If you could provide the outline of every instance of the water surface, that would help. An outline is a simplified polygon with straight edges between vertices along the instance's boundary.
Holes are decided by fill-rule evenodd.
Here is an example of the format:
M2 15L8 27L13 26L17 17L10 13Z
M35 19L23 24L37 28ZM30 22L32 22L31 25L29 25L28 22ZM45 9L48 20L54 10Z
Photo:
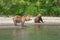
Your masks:
M0 40L60 40L60 26L46 26L34 25L35 26L31 26L23 28L16 27L14 28L0 28Z

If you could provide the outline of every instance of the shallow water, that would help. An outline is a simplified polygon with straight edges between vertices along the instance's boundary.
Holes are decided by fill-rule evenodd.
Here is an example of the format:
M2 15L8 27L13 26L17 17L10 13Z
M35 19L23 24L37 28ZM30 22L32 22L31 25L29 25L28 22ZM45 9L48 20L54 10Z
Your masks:
M13 28L0 28L0 40L60 40L60 26L42 26L38 25L34 25L32 26L21 28L17 27Z

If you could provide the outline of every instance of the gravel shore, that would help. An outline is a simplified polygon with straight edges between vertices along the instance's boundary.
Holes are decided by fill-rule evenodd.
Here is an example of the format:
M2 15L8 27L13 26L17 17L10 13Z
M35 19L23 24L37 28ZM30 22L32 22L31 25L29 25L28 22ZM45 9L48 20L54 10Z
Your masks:
M39 24L46 25L60 25L60 17L42 17L42 18L44 22L45 23L41 23ZM0 26L11 25L9 26L14 25L13 22L12 17L0 17ZM25 24L29 24L30 25L34 24L34 18L36 17L31 17L31 20L30 21L26 21Z

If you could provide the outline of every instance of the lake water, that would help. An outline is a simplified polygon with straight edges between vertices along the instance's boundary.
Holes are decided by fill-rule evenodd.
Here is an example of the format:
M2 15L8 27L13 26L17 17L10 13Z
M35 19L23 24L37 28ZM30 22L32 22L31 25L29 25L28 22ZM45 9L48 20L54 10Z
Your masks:
M26 27L26 26L23 28L16 27L14 28L0 28L0 40L60 40L60 26L45 26L41 25L43 26L37 25L33 25L31 26L27 27L29 26Z

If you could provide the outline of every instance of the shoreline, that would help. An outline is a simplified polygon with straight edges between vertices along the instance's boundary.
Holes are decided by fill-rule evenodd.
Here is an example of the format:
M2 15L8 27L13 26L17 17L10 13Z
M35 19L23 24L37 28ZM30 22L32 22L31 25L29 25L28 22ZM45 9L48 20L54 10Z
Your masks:
M44 22L45 23L39 23L42 24L48 24L46 25L51 24L60 24L60 17L42 17L42 18ZM14 24L13 23L12 17L0 17L0 25L5 25L6 23L6 25L10 24ZM34 18L36 17L31 17L31 20L29 21L24 22L27 24L34 24Z

